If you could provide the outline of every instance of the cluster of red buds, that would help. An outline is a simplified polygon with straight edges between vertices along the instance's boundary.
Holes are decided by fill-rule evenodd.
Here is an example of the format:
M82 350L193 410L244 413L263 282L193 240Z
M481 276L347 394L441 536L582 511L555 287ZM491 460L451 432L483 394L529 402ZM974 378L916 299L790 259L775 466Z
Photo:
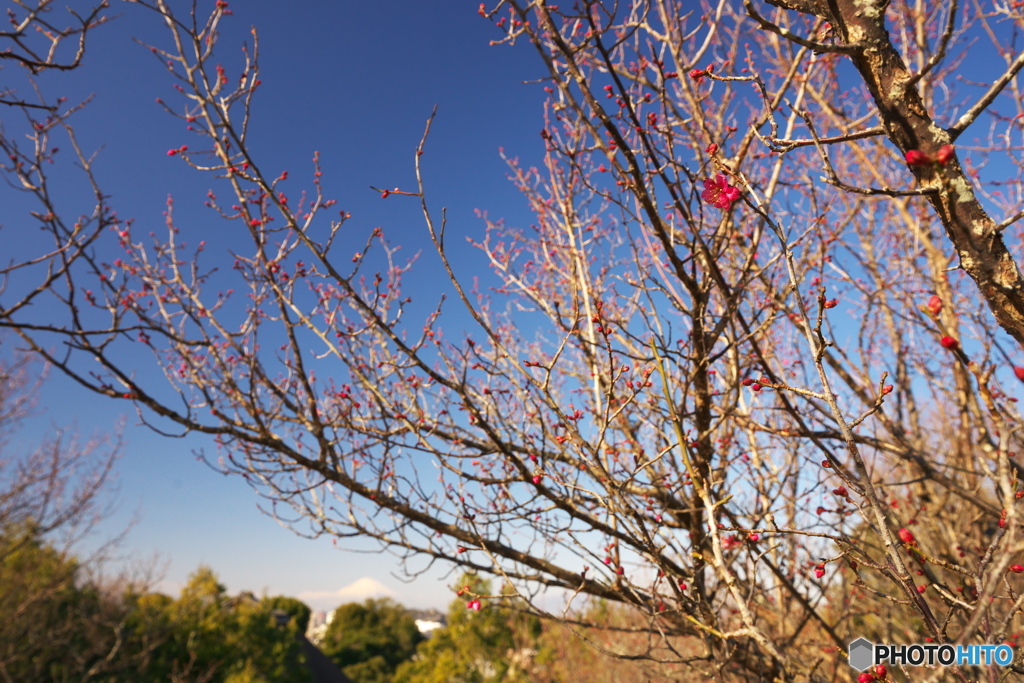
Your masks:
M913 166L923 166L937 164L945 167L954 156L955 152L953 145L947 144L939 148L935 155L933 156L919 150L909 150L905 155L905 159L908 165Z
M873 666L873 671L865 671L858 676L858 683L870 683L877 680L878 681L885 680L887 677L887 669L885 665L880 664Z
M688 75L698 84L702 81L703 78L710 75L714 69L714 65L712 63L703 69L694 69L690 71Z

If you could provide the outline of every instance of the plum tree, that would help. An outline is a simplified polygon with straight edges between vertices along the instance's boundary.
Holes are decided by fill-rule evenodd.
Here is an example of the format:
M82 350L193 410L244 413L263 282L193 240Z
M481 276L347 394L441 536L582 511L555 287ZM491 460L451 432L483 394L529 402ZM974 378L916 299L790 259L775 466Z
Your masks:
M175 75L183 99L165 109L189 124L197 142L167 152L211 180L207 204L237 239L233 255L222 261L235 293L212 281L203 251L186 252L169 206L167 236L146 239L104 208L87 224L67 225L43 206L37 218L55 239L52 254L18 264L20 276L39 271L39 285L3 294L0 322L60 370L99 394L130 402L161 425L213 436L223 451L223 469L244 476L262 495L291 506L320 534L369 537L408 559L440 560L498 578L539 615L560 618L539 595L544 588L631 605L653 639L646 655L733 680L827 680L843 675L845 646L855 637L976 643L1012 640L1020 629L1019 579L1009 569L1021 552L1016 357L1024 337L1024 294L1015 255L1022 215L1020 55L1010 47L1024 17L1019 3L844 0L562 2L505 0L479 8L502 43L528 42L546 68L542 163L529 168L509 158L512 176L534 216L528 229L489 220L475 246L495 285L489 293L469 286L465 264L451 262L443 217L429 211L420 169L431 121L415 154L418 187L379 191L389 201L419 201L451 295L468 314L468 327L444 327L441 307L413 322L406 281L418 277L378 227L353 248L347 212L333 213L316 158L304 201L288 200L299 181L264 165L250 147L247 124L260 82L258 42L245 51L241 69L229 75L212 57L227 2L193 22L176 21L168 2L138 2L166 18L171 39L151 48ZM16 186L45 187L41 157L4 138L5 172ZM60 320L38 321L25 304L45 290L65 305ZM136 373L120 352L129 346L151 351L159 374ZM988 41L995 60L957 49L964 39ZM49 124L41 120L32 149L45 150ZM953 667L960 681L980 674L969 667Z

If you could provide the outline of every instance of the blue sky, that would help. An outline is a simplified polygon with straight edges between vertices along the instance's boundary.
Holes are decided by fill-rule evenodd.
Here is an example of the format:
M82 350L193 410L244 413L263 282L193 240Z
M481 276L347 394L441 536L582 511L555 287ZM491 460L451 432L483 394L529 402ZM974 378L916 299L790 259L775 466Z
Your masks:
M295 177L308 179L314 150L320 151L326 191L353 217L349 223L358 243L377 225L410 254L423 250L418 269L433 283L440 275L416 201L398 196L383 200L368 187L412 187L414 150L433 106L439 109L424 164L432 207L448 207L450 242L463 254L462 235L482 235L483 223L475 214L477 208L520 224L529 220L497 150L528 159L539 156L543 93L541 85L522 83L540 76L541 62L528 47L489 46L496 30L476 13L477 3L398 0L368 2L312 0L293 4L261 0L230 3L234 14L223 23L217 56L231 67L252 25L259 30L263 84L254 106L253 151L266 168L289 169ZM173 593L200 563L211 565L231 592L250 590L303 597L318 609L370 592L377 580L407 606L442 607L451 599L447 577L438 569L407 585L392 576L399 568L391 556L338 551L329 539L304 540L257 510L258 498L240 478L221 476L194 457L198 448L216 457L210 445L199 438L164 439L141 427L125 403L100 399L54 373L39 397L41 412L18 438L24 444L54 426L76 426L82 433L111 432L122 417L126 418L124 453L118 468L117 512L103 524L92 544L120 531L137 512L138 518L121 547L122 556L141 560L158 554L165 569L163 588ZM177 224L215 245L224 226L201 206L210 180L165 154L167 149L196 142L154 100L175 101L170 75L137 39L160 46L170 45L158 15L134 5L114 2L117 18L93 33L83 68L70 74L47 75L40 83L50 96L67 95L72 102L94 93L93 102L73 120L83 148L100 151L96 168L100 182L121 216L134 218L137 226L160 231L168 195L174 196ZM66 212L72 213L85 188L70 167L57 167L54 178ZM19 230L21 198L2 187L0 222L5 230ZM14 249L31 249L31 233L14 238ZM192 3L171 1L171 6L184 14ZM16 73L4 71L0 81L14 83ZM152 364L140 363L139 372L152 372ZM198 3L206 11L213 1Z

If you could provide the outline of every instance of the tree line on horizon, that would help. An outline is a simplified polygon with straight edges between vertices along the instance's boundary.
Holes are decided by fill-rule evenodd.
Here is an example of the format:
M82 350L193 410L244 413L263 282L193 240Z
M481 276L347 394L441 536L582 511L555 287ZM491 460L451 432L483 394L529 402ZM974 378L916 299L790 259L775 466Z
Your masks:
M0 662L0 680L21 683L67 682L130 683L141 681L176 683L308 683L311 679L299 637L306 632L312 610L302 601L288 596L257 597L246 591L230 597L212 569L201 565L190 577L177 598L146 590L143 583L118 580L104 582L88 566L42 539L31 526L0 525ZM446 625L424 636L418 629L412 612L389 598L342 604L336 610L318 647L355 683L452 683L456 682L563 683L633 680L672 681L686 668L616 658L644 650L646 637L638 637L638 623L625 611L602 600L585 617L606 629L589 629L586 637L605 651L597 655L584 651L584 641L562 624L544 621L517 608L510 595L486 605L459 595L449 606ZM490 582L468 574L459 578L459 593L489 594Z
M21 683L87 681L102 683L135 683L143 681L182 683L305 683L310 680L298 635L303 634L310 609L297 599L280 596L257 598L248 592L231 597L209 567L201 567L193 573L177 598L147 590L147 581L118 578L104 580L93 563L84 562L46 540L29 524L0 524L0 652L0 681ZM286 623L278 622L278 613L288 614Z

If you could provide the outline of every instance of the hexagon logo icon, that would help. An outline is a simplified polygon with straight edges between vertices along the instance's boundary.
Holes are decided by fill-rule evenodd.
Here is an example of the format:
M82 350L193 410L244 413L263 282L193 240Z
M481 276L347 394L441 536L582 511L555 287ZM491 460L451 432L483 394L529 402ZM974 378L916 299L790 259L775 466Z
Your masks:
M856 670L863 671L873 664L873 651L874 647L871 642L862 637L850 643L848 648L849 664Z

